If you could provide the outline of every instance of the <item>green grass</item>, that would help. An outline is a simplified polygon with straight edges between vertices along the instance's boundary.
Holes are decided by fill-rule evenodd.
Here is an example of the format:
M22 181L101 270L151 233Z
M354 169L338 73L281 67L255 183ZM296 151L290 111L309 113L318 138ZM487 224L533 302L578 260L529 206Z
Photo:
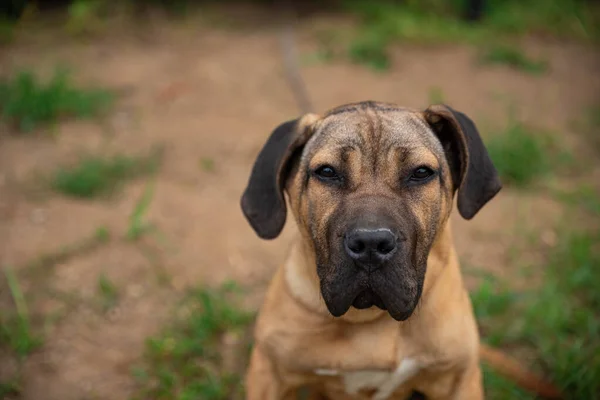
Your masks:
M390 41L389 36L378 30L370 30L364 32L350 44L348 51L349 58L352 62L368 66L377 71L386 71L391 65L391 61L388 52L388 45Z
M41 294L51 293L54 299L81 304L81 299L72 298L66 293L49 289L47 282L56 265L66 262L76 256L91 252L110 240L110 231L105 227L99 227L89 236L75 243L63 247L57 250L39 255L15 269L5 266L0 273L0 335L0 354L15 361L16 369L1 377L4 381L0 381L0 398L7 396L18 396L22 389L21 374L23 363L29 355L43 344L43 329L42 325L48 323L54 316L42 316L38 314L30 314L27 304L26 297L21 288L19 281L25 281L28 288L36 288L35 293L29 289L39 300ZM99 291L108 298L113 290L110 281L102 279L99 283ZM6 299L4 293L10 294ZM11 307L4 307L9 303Z
M164 332L147 340L143 365L134 369L133 373L137 380L139 387L133 399L178 400L189 399L218 400L241 399L242 389L241 379L239 375L225 368L225 351L232 349L230 344L223 344L223 338L228 334L248 338L247 328L254 316L241 308L235 285L225 284L218 288L196 288L189 293L174 314L176 318ZM246 363L247 353L241 344L236 351L237 364L242 368Z
M16 275L12 268L8 267L3 267L3 273L4 281L0 278L0 295L6 285L10 297L11 307L4 307L4 304L0 304L3 307L0 313L0 353L3 358L14 360L16 368L14 371L9 370L5 370L0 382L0 398L12 398L9 396L17 396L21 391L21 370L22 364L26 357L42 345L42 338L33 332L31 320L26 300Z
M585 41L597 41L600 37L600 7L590 2L574 0L535 0L523 1L511 0L503 1L499 0L489 1L483 20L479 23L468 23L461 18L463 7L463 1L421 0L409 0L401 2L381 0L375 1L346 0L343 3L346 10L359 17L361 23L354 40L349 47L349 55L355 62L359 62L379 70L387 69L391 64L387 48L390 43L399 41L426 44L465 43L486 46L498 39L509 40L529 34L539 34L573 38ZM500 54L497 49L495 54L489 55L493 60L499 57L505 62L517 63L520 68L539 69L542 65L527 59L512 59L516 54Z
M68 196L88 199L104 195L109 195L115 192L126 181L153 173L157 169L160 159L160 153L154 151L149 154L135 157L122 155L116 155L111 157L89 156L81 157L77 164L67 167L61 167L56 170L52 179L52 187L57 191Z
M136 204L132 213L130 216L128 229L126 235L127 239L134 241L138 239L152 227L146 220L145 217L153 198L154 192L154 183L149 181L142 195Z
M547 132L529 127L513 118L509 118L508 126L502 132L493 134L486 142L487 149L504 183L518 187L524 187L540 180L553 172L560 166L565 164L569 158L569 154L558 149L559 145L555 136Z
M526 292L518 293L486 283L473 293L473 303L481 326L483 338L495 345L524 346L533 350L553 381L572 399L594 398L600 391L600 317L598 313L600 306L600 275L597 270L600 265L600 232L574 230L567 225L563 228L560 242L548 256L547 263L539 272L543 274L543 283L538 287ZM486 372L486 381L491 399L505 399L506 390L517 390L490 371ZM522 394L511 398L531 398Z
M489 400L503 400L507 399L514 400L532 400L536 399L532 395L513 384L513 382L499 375L489 367L483 363L482 368L486 398Z
M24 357L33 351L41 344L41 340L32 333L29 313L26 302L15 274L11 268L5 266L4 271L5 278L17 313L13 316L5 315L4 313L0 314L0 345L9 347L20 357Z
M600 216L600 189L589 184L583 184L569 191L561 190L557 191L556 196L558 199L571 206L577 207L597 216Z
M532 59L525 54L523 50L514 46L502 45L495 45L485 49L481 54L480 57L481 62L485 64L493 64L506 65L514 69L535 75L541 74L547 70L548 66L547 62L539 60Z
M13 396L17 396L21 390L20 385L15 381L10 381L6 382L0 382L0 398L3 399L10 399L12 395Z
M99 115L102 111L106 110L113 100L113 95L109 91L94 89L81 89L76 87L65 70L57 70L51 79L47 82L42 82L32 71L21 71L11 78L0 81L0 117L9 124L15 126L20 132L29 132L39 127L53 124L64 118L72 117L81 118L89 118Z

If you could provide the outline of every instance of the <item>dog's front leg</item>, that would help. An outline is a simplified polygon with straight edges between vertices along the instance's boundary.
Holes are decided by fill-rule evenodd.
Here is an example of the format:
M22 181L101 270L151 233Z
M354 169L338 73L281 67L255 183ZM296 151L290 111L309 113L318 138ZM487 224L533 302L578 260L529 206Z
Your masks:
M271 361L258 346L254 346L252 352L245 380L246 392L246 400L280 400L281 385L276 375Z
M477 363L473 363L467 370L466 369L459 379L456 389L451 398L453 400L484 400L484 393L482 381L482 375L480 367Z
M252 351L250 361L245 380L246 394L246 400L297 400L297 392L302 386L302 378L300 381L292 379L293 380L282 381L277 372L273 363L260 347L255 345ZM327 399L319 394L319 393L309 389L307 400L325 400Z

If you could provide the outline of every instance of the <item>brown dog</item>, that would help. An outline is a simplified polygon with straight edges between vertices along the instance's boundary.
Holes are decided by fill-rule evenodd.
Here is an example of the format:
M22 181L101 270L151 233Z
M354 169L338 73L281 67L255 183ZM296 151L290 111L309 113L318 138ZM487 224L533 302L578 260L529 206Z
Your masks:
M466 115L439 104L421 112L383 103L364 102L340 106L321 116L309 114L277 126L258 156L241 203L246 218L261 239L277 238L286 221L285 191L299 231L287 260L274 276L257 319L254 347L246 380L248 400L294 399L298 388L307 385L315 399L407 399L416 392L428 399L483 399L479 336L468 294L464 287L448 221L456 192L459 214L469 220L502 189L499 178L475 126ZM481 354L521 380L527 386L547 395L556 394L493 351L485 348Z

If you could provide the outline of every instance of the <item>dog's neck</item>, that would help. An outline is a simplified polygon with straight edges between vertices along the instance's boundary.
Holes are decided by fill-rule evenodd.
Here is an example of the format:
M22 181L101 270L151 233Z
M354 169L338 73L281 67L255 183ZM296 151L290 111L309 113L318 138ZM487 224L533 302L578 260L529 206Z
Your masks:
M326 306L320 290L320 282L317 274L316 261L313 249L303 240L297 240L291 249L291 253L283 267L286 285L291 294L297 302L305 306L310 311L321 315L327 318L332 318ZM428 262L423 291L418 310L414 312L423 313L427 307L428 301L438 282L442 273L446 270L443 266L457 265L455 252L452 242L450 225L449 220L438 234L428 256ZM362 323L372 321L387 315L387 312L376 307L360 310L353 307L338 320L353 323ZM455 273L459 271L448 271Z

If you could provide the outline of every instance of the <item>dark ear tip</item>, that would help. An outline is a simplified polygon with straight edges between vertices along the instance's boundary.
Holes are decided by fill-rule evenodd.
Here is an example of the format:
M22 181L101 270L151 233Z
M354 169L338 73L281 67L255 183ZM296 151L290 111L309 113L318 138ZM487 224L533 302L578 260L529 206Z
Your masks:
M261 216L259 212L254 211L249 199L250 197L245 191L241 198L240 204L243 214L248 222L259 238L266 240L271 240L277 238L281 232L285 223L285 213L283 216L283 222L281 216L273 216L269 218L269 221L261 221Z
M470 220L474 218L477 214L483 207L486 204L491 200L499 193L502 188L502 184L497 176L494 180L489 183L483 194L482 199L479 203L475 203L467 201L463 201L459 196L458 203L458 210L462 218L466 220Z

